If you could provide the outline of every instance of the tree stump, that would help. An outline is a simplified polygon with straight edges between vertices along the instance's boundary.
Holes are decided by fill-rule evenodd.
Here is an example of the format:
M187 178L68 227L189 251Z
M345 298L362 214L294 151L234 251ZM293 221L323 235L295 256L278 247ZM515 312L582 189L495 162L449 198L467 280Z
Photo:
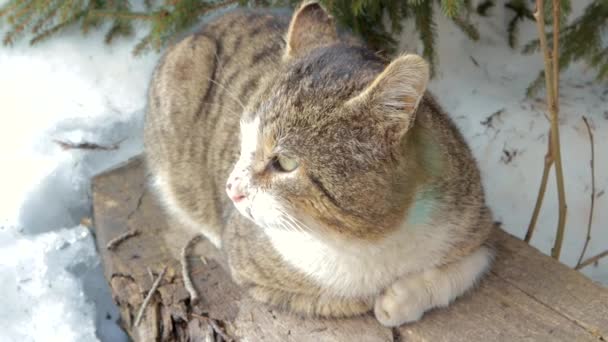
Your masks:
M447 309L429 311L419 322L392 329L381 326L371 314L355 318L338 320L306 319L274 310L247 297L231 280L216 249L207 240L197 244L190 253L191 277L202 299L197 304L191 303L181 277L180 252L194 234L167 217L148 188L142 160L138 156L123 165L98 175L93 182L94 223L98 249L102 257L105 275L121 313L121 325L134 341L219 341L231 339L237 341L525 341L608 341L608 290L594 283L579 273L566 267L499 229L493 233L497 244L497 256L494 268L475 290L459 299ZM145 310L139 325L134 324L138 312L155 279L165 266L166 271ZM135 228L139 233L108 249L107 244L117 237Z

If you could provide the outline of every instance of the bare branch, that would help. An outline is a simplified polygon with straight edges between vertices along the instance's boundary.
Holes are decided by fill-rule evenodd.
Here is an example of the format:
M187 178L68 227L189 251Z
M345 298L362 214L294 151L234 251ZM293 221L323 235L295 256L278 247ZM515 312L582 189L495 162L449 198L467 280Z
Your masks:
M608 256L608 250L605 251L595 256L589 258L584 261L578 265L577 265L575 269L579 270L598 261L602 258Z
M106 249L111 250L115 249L116 247L124 241L139 234L140 232L136 229L132 229L114 238L107 243L106 248Z
M537 198L531 219L525 236L524 241L528 243L530 242L536 227L536 225L540 212L544 198L550 170L553 163L552 153L551 146L551 137L550 139L551 132L549 132L548 147L544 160L543 175L542 173L541 183L539 187Z
M582 261L588 247L588 245L591 239L591 230L594 210L595 198L595 188L594 151L594 139L593 134L587 119L584 115L583 120L586 126L588 133L590 142L591 158L590 162L591 176L591 201L588 222L586 239L575 269L579 269L581 267Z
M115 249L119 245L124 241L134 236L139 235L139 230L135 229L132 229L114 238L106 245L106 249L111 250Z
M181 258L182 274L184 285L190 296L190 300L193 305L197 304L199 300L199 296L197 291L191 279L190 274L190 267L188 257L188 251L191 245L195 244L203 238L203 235L199 234L191 238L181 250Z
M136 318L134 322L134 326L137 327L138 326L149 303L154 293L155 293L159 286L161 281L165 274L168 266L164 266L162 270L159 275L158 275L151 288L147 294L136 316Z
M214 319L206 316L200 315L193 313L190 315L206 322L213 328L214 332L218 334L220 336L226 341L234 341L232 340L234 339L227 335L223 328L219 326L218 322Z
M560 14L561 4L560 0L553 0L553 41L552 62L545 65L547 74L552 71L547 68L552 65L553 67L551 80L553 89L553 98L550 104L551 114L551 129L552 133L551 138L552 149L555 166L556 179L558 196L559 211L557 231L554 245L552 251L552 257L559 260L564 237L567 209L563 171L561 155L561 145L559 135L559 43L560 21ZM548 49L545 45L544 50ZM544 27L543 31L538 33L544 33ZM542 0L537 1L542 2Z
M547 94L547 101L550 113L551 128L548 152L545 158L545 167L537 201L528 231L526 235L526 242L531 239L538 216L546 188L546 180L551 164L555 164L559 211L557 230L554 244L551 254L553 258L559 259L563 242L567 209L561 155L559 132L559 23L560 4L558 0L553 0L553 51L549 50L546 37L544 15L544 0L536 0L536 10L534 14L536 21L540 45L543 56L545 75L545 82Z

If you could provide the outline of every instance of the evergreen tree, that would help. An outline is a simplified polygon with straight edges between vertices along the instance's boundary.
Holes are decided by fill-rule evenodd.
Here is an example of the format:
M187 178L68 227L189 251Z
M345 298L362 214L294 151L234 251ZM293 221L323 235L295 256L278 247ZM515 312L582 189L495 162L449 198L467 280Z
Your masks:
M238 5L251 7L268 6L293 6L301 1L296 0L181 0L145 1L145 8L141 11L134 11L128 0L9 0L0 10L0 20L4 19L11 27L4 37L3 41L6 46L28 33L32 34L30 44L35 44L54 35L66 27L78 25L84 33L107 22L111 23L104 40L109 43L117 37L130 35L133 31L133 21L144 21L150 25L150 32L134 48L134 53L138 54L148 49L159 50L179 33L195 25L202 16L220 8ZM469 0L322 0L323 5L335 16L340 24L348 27L368 41L371 46L379 51L387 53L393 52L396 44L393 35L401 31L403 19L414 20L422 42L424 56L432 62L436 61L435 3L439 5L443 14L447 16L472 39L477 40L479 36L477 30L468 19L471 7ZM388 18L388 26L383 21L384 17Z
M67 27L78 25L84 34L104 23L109 23L105 38L106 43L112 42L115 38L132 34L134 21L148 22L150 31L134 48L134 53L139 54L149 49L159 50L180 33L192 27L205 15L222 8L238 6L256 7L265 6L293 6L301 0L144 0L141 10L134 10L129 0L8 0L0 9L0 23L8 23L10 27L3 39L4 45L9 45L27 34L31 34L30 43L35 44L56 34ZM401 31L404 20L412 20L419 35L423 48L422 54L431 62L433 71L437 60L436 51L436 14L437 8L473 40L479 39L479 33L469 19L471 14L487 15L495 4L494 0L483 1L477 6L476 11L472 10L470 0L320 0L336 18L338 22L360 35L376 50L388 54L395 51L396 42L393 37ZM596 69L598 80L608 80L608 44L601 34L608 30L608 0L594 0L586 9L583 15L564 27L560 35L560 68L566 68L574 61L583 60ZM508 42L511 47L516 48L518 24L526 20L533 20L530 0L509 0L504 5L514 13L508 25ZM570 0L561 0L563 23L570 12ZM525 45L523 52L530 53L538 50L538 39ZM542 73L528 90L530 95L544 83ZM545 9L546 23L552 21L550 0Z
M608 0L594 0L587 7L582 15L560 30L559 66L561 71L566 68L576 61L582 60L597 71L596 77L598 81L608 81L608 35L604 34L608 31ZM544 72L541 72L537 78L530 86L527 91L528 96L534 95L544 84ZM523 52L529 54L539 51L539 40L535 39L527 44L523 49ZM562 13L566 9L566 15L570 12L569 1L562 0ZM548 31L547 38L550 45L552 40L552 33Z

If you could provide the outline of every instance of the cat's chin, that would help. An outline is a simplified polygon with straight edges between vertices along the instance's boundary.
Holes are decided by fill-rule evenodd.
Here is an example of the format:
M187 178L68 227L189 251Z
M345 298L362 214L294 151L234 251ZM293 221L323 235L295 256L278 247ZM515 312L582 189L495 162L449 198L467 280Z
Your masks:
M256 222L255 218L253 217L251 209L251 205L248 203L237 203L233 202L234 205L238 212L243 216L254 222Z

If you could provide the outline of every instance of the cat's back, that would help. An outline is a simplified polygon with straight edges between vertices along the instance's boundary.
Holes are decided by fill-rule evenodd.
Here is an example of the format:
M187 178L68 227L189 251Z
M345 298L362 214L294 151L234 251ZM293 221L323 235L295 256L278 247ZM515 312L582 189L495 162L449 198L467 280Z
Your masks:
M205 125L207 129L211 128L216 115L235 112L239 116L252 93L259 87L262 80L275 70L280 61L282 51L285 45L283 36L288 26L288 15L278 12L242 9L236 9L218 16L210 20L195 31L167 49L157 66L150 86L147 118L151 127L160 121L171 126L173 133L183 135L185 130L191 130L201 124Z
M254 94L276 71L281 59L285 44L284 37L289 21L289 13L241 9L236 9L220 15L203 24L199 29L168 48L155 70L148 94L144 139L147 163L167 208L186 221L201 223L206 222L213 226L221 225L224 208L232 207L223 193L225 180L239 153L239 123L242 113Z

